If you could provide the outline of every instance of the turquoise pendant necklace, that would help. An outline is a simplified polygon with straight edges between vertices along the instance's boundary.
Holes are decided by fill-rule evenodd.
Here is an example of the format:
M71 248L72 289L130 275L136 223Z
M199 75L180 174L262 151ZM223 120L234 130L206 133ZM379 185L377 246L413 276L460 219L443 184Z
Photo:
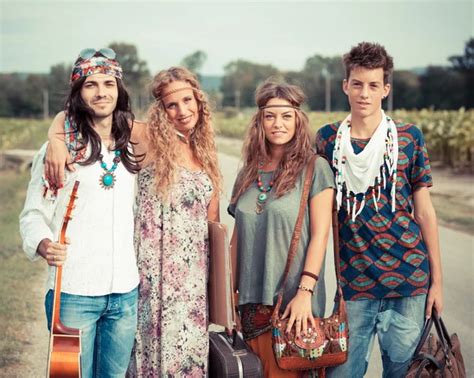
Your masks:
M117 150L113 153L115 154L112 167L108 170L107 165L103 160L103 155L101 154L99 155L100 165L104 172L100 177L99 182L102 188L108 190L114 187L116 179L114 172L121 160L120 157L120 152L121 151Z
M259 192L260 192L257 197L256 204L256 214L261 214L263 211L266 203L268 199L269 195L268 193L272 190L273 184L273 180L270 180L269 184L265 186L263 182L262 173L263 175L263 170L261 169L263 166L263 162L261 162L260 164L259 162L260 169L258 170L257 185Z

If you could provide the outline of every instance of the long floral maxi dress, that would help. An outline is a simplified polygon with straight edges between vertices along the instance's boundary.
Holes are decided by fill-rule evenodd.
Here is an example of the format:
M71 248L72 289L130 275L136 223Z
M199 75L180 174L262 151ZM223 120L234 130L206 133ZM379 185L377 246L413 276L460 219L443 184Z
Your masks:
M178 182L169 191L170 202L167 206L157 198L154 189L154 168L144 168L138 176L138 206L135 227L135 243L140 279L138 303L138 326L128 376L149 377L206 377L208 355L207 308L208 244L207 210L212 194L212 183L204 171L190 171L180 167Z

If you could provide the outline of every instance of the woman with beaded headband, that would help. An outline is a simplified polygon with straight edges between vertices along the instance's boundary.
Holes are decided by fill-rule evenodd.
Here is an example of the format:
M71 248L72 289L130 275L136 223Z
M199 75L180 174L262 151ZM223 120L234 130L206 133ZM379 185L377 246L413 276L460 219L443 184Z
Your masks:
M314 156L309 129L308 117L300 108L304 100L304 94L298 86L268 80L257 88L255 96L258 108L249 125L243 149L243 166L235 182L229 212L236 219L231 244L237 254L237 272L234 286L239 290L239 307L244 338L262 360L266 377L297 376L296 372L280 370L275 361L272 349L270 320L285 267L291 238L296 220L303 188L304 173L309 162ZM297 335L303 334L314 322L313 316L324 315L325 297L323 262L331 221L334 181L330 167L326 160L317 158L310 190L310 198L303 221L300 243L294 260L283 301L284 317L289 317L288 329L295 323Z
M132 132L135 153L147 154L141 163L142 168L138 177L137 211L135 221L135 246L140 277L138 312L138 328L128 376L206 376L208 356L207 307L208 250L207 239L207 220L219 220L218 197L222 187L208 101L195 76L185 68L173 67L154 76L152 91L155 101L150 107L147 128L135 122ZM63 153L55 149L54 162L64 161ZM53 129L62 129L61 119L57 117Z

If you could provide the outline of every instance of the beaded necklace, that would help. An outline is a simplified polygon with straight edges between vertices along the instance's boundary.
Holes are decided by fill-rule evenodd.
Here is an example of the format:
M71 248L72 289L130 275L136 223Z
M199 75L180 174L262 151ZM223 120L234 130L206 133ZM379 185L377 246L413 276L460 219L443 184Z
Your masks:
M257 197L256 202L256 208L255 210L256 214L260 214L263 212L264 208L269 196L267 193L268 193L272 190L273 184L274 184L272 178L269 183L265 186L263 181L262 174L264 173L262 169L263 165L264 165L263 162L259 162L259 167L257 179L257 185L258 189L260 192Z
M114 172L121 160L120 155L121 154L119 150L114 151L115 156L113 160L113 164L111 168L107 170L107 164L103 160L103 155L101 154L99 155L100 165L104 172L100 177L99 182L102 188L108 190L114 187L116 179Z

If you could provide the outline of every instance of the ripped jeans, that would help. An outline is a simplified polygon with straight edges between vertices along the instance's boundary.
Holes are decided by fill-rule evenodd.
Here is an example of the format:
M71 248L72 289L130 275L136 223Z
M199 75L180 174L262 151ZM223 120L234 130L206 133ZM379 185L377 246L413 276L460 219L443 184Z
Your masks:
M420 337L424 322L426 295L419 296L373 300L346 301L349 330L349 351L348 360L342 365L327 370L328 377L342 378L346 377L355 378L363 377L367 370L375 336L377 334L382 355L383 371L383 377L396 378L404 376Z

